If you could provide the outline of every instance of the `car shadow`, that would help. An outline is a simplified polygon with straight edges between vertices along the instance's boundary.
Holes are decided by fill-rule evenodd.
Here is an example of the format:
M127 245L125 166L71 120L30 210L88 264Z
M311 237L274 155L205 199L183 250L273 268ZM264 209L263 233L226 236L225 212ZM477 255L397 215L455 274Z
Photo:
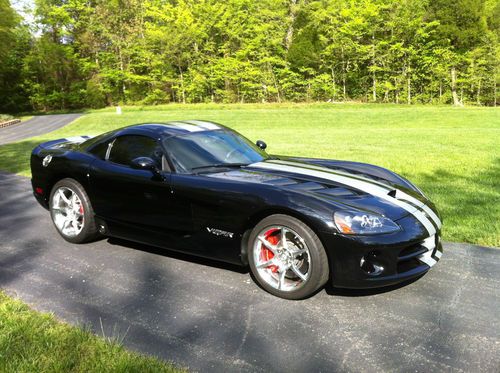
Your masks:
M108 237L107 242L112 245L117 245L149 253L197 264L231 271L243 274L249 272L249 268L246 266L239 266L234 264L215 260L198 256L180 252L169 249L161 248L122 239L112 237Z
M407 280L397 284L381 287L376 288L360 289L354 289L342 288L334 287L330 282L325 285L325 290L328 295L336 296L349 297L360 297L371 296L385 293L393 291L398 289L403 288L417 281L425 275L425 273L415 278Z
M153 254L196 264L230 271L242 274L249 274L255 284L265 291L255 278L248 266L241 266L234 264L228 263L175 251L169 249L161 248L113 237L108 237L107 242L112 245L116 245ZM329 280L325 286L319 289L306 298L307 299L312 297L324 289L327 294L332 296L353 297L363 297L381 294L399 289L407 286L420 279L424 275L393 285L378 288L364 289L351 289L334 287Z

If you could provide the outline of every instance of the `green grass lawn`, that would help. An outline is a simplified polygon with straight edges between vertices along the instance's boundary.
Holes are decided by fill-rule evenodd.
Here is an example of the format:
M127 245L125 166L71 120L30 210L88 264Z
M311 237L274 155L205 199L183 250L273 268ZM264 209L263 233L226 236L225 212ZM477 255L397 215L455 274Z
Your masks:
M64 128L50 134L18 143L0 147L0 168L29 176L29 153L35 145L45 140L74 135L93 135L129 124L144 122L189 119L203 119L216 121L234 128L253 140L262 139L267 141L269 153L351 160L372 163L388 168L412 180L436 203L444 218L444 240L466 242L490 246L500 246L500 110L496 108L457 108L449 107L339 104L293 105L264 105L170 105L154 107L123 107L123 115L116 115L113 109L93 111Z
M33 311L27 306L16 300L11 299L0 292L0 372L136 372L164 372L175 373L184 371L156 359L125 350L118 342L107 339L99 338L88 331L56 321L53 316Z

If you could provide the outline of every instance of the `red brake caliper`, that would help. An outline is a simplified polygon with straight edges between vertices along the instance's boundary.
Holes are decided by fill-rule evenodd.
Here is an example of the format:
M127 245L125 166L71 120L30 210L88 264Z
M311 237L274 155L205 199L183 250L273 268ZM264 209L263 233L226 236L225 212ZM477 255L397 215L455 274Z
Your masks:
M279 230L275 228L269 230L264 234L265 238L269 243L273 245L277 245L279 241L279 235L277 234ZM262 262L266 262L272 259L274 256L273 252L266 247L262 244L261 245L260 259ZM275 273L278 271L279 267L273 264L272 264L265 268L270 268L272 272Z
M84 212L83 205L81 203L79 211L81 215L82 214L83 216Z

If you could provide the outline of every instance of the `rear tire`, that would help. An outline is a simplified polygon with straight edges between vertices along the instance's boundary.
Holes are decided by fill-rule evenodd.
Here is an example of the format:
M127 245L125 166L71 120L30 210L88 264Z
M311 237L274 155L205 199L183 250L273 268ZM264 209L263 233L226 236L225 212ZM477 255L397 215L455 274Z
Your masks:
M52 220L59 234L67 241L73 243L82 243L97 239L99 235L92 207L89 198L82 185L75 180L70 178L66 178L61 180L54 185L50 194L49 205Z
M253 275L260 286L270 293L279 297L287 299L301 299L311 296L326 283L329 277L329 269L327 256L323 246L317 235L303 222L291 216L279 214L275 214L267 217L257 224L249 236L249 264Z

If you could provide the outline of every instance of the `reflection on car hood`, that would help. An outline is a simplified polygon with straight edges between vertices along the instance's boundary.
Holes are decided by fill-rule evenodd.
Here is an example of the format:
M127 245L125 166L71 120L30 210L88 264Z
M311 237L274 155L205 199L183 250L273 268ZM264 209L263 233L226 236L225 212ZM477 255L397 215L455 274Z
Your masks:
M264 162L255 163L241 169L209 174L208 176L243 182L271 185L281 189L309 195L315 198L333 202L357 209L366 210L381 214L395 220L399 219L415 211L418 207L402 208L395 199L401 195L412 197L414 206L420 206L424 203L416 198L414 194L403 188L397 188L389 182L383 182L383 180L375 180L367 175L353 174L344 171L332 170L325 167L299 162L280 160L269 160Z

